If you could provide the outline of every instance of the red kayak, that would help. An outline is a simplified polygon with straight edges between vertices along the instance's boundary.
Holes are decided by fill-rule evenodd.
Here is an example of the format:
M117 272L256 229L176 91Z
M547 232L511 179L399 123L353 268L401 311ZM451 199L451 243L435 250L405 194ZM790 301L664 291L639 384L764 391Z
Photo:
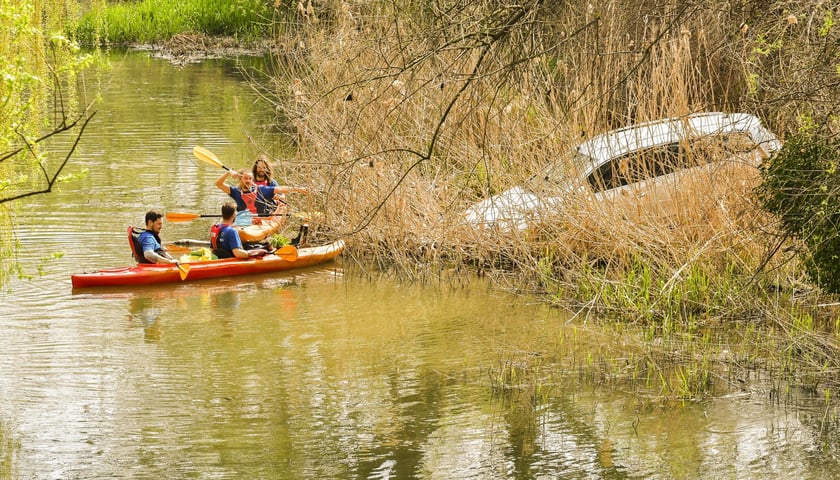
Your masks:
M93 272L71 275L73 288L142 285L197 280L211 278L236 276L289 270L321 264L335 259L344 249L344 240L338 240L324 246L296 248L289 246L283 247L273 254L245 259L234 258L186 263L182 263L180 267L172 264L139 264L127 267L104 269Z

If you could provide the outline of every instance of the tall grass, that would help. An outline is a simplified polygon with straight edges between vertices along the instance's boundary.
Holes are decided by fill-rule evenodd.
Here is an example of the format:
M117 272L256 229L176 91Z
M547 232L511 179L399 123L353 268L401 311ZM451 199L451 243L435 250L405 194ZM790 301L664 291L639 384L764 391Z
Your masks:
M619 208L575 196L552 217L524 232L473 229L465 224L463 211L477 200L523 182L585 138L631 123L701 111L746 111L759 114L776 131L794 120L785 109L764 99L779 92L762 91L761 85L779 86L774 77L761 78L763 55L754 49L774 32L739 30L746 12L689 2L663 9L657 4L619 2L550 4L527 2L500 8L499 2L455 2L446 12L405 2L327 2L313 16L329 19L281 39L286 46L276 60L275 102L298 146L298 180L321 192L330 225L349 241L349 253L410 279L421 280L476 272L492 277L498 287L539 296L584 318L620 321L642 341L659 340L633 369L639 376L660 378L663 391L679 397L703 394L718 364L732 367L760 352L781 366L789 355L813 370L834 371L839 355L829 302L805 284L800 265L776 245L771 219L758 209L751 194L759 175L753 166L713 172L715 180L680 185L676 212L667 216L630 205ZM741 328L745 323L761 330L759 335Z
M80 42L87 45L153 43L161 42L181 33L199 33L211 36L232 36L244 41L253 41L261 39L269 33L269 28L277 11L267 2L260 0L144 0L136 2L94 2L91 10L82 17L76 28L75 34Z

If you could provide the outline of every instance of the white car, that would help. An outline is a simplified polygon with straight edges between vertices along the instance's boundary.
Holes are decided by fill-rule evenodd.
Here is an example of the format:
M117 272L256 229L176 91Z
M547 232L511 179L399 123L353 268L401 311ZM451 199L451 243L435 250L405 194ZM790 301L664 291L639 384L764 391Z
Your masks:
M583 194L596 201L633 200L637 208L653 209L664 208L675 200L673 194L684 188L683 179L702 172L714 173L727 164L750 165L754 167L782 146L776 136L767 130L755 116L743 113L700 113L643 123L601 134L580 144L565 158L551 163L541 175L534 175L526 186L517 186L475 204L466 211L466 221L473 226L524 229L531 223L559 208L574 195Z

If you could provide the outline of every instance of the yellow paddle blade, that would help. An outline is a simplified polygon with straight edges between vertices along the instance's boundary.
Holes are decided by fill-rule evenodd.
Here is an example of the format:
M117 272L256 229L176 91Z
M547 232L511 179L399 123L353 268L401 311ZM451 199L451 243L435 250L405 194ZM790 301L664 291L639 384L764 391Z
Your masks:
M184 281L187 277L189 273L190 269L190 268L188 264L177 264L178 267L181 280Z
M205 148L200 146L195 146L193 149L193 153L196 158L204 162L220 168L227 169L217 157L212 152Z
M168 212L164 215L167 221L174 222L184 222L193 220L200 217L200 214L188 213Z
M282 258L288 261L295 261L298 256L298 252L296 247L292 245L286 245L274 251L274 255Z

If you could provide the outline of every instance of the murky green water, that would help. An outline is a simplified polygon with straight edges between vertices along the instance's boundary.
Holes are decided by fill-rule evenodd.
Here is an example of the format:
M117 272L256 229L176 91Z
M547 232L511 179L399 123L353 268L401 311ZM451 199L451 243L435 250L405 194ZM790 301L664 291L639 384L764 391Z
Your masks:
M489 290L480 281L420 287L352 275L341 262L300 272L144 288L72 292L70 273L130 263L124 230L152 206L168 211L214 212L226 197L212 185L220 172L192 160L191 148L198 143L212 149L231 167L247 166L253 157L245 135L260 135L269 111L257 105L232 62L210 61L178 69L140 52L115 57L110 86L69 173L88 171L88 175L54 193L25 200L20 209L20 259L29 272L43 271L30 281L16 280L0 300L0 478L40 479L123 478L349 479L366 478L474 479L519 478L836 478L840 473L835 409L818 398L799 398L795 405L770 402L768 393L755 386L709 402L658 407L616 385L593 385L568 368L567 351L586 360L574 344L598 341L594 327L576 325L558 312ZM164 239L206 237L208 221L164 225ZM41 260L57 250L67 253L58 260Z

